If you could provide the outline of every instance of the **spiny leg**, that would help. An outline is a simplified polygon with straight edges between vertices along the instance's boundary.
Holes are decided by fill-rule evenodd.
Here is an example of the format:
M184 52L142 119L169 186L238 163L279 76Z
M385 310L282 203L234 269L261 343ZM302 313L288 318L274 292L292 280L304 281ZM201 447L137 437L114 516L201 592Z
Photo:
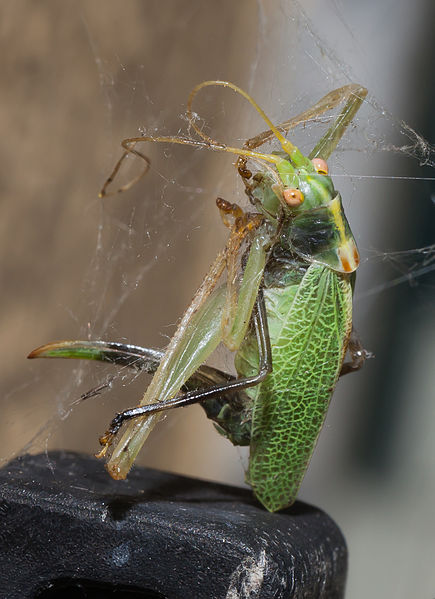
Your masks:
M148 374L154 374L158 367L160 362L164 355L164 351L152 348L146 348L135 345L117 342L77 340L48 343L32 351L29 355L29 359L40 358L84 359L109 363L118 366L127 367L137 371L143 371ZM198 369L185 383L181 390L185 392L195 390L202 386L208 387L222 385L234 380L234 376L213 367L203 364ZM221 397L220 407L215 404L210 406L205 403L203 405L209 418L216 419L224 403L230 403L227 398ZM242 393L234 393L230 396L231 404L235 408L241 409L246 402L246 398ZM87 399L101 389L95 388L81 396L80 401ZM105 388L106 384L100 387Z
M124 422L148 415L201 402L222 395L226 395L257 385L263 381L272 370L272 362L270 342L264 298L261 289L257 299L254 315L254 321L259 351L259 372L254 376L231 380L224 384L185 393L176 397L162 402L136 407L117 414L112 421L108 430L99 440L104 450L110 444Z
M27 356L29 359L44 358L82 359L100 361L141 370L152 374L157 368L162 358L164 352L158 349L146 348L130 344L116 342L80 340L66 340L46 344L35 349Z
M226 300L224 314L222 320L223 340L229 349L233 349L238 346L240 339L232 339L232 329L234 324L237 320L238 304L239 306L238 297L237 280L239 260L240 236L244 237L248 233L258 228L263 221L263 217L259 214L255 214L247 213L235 203L231 203L221 198L217 198L216 203L225 226L238 232L238 236L233 234L228 247L226 262L227 277L226 286ZM253 302L249 304L248 312L252 311L253 306ZM257 291L255 288L255 296L257 296ZM229 217L233 219L232 224Z

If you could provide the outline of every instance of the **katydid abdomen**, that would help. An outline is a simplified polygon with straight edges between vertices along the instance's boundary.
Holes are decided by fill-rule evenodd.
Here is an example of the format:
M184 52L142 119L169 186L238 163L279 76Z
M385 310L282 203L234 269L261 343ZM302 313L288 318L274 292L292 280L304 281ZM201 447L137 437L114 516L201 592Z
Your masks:
M309 266L300 281L286 286L268 286L264 291L272 349L273 371L260 386L245 391L253 398L252 424L249 467L247 478L257 497L269 511L276 511L292 504L295 499L324 421L331 396L339 375L352 325L352 290L349 276L337 273L328 267L314 263ZM247 339L238 353L236 364L240 375L245 376L256 368L255 339Z

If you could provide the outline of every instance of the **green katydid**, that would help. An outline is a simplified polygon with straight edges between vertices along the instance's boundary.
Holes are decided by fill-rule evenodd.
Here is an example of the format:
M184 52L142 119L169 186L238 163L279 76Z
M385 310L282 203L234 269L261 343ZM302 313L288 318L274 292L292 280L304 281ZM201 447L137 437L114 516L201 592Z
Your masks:
M235 204L218 199L217 204L224 222L231 229L226 247L218 255L184 315L166 350L162 352L130 345L99 341L67 341L51 343L33 351L29 357L57 357L101 360L141 368L154 375L139 406L116 415L100 442L103 446L98 456L104 455L125 423L125 428L106 465L112 478L125 478L146 438L165 410L199 402L220 432L236 445L250 445L250 455L247 479L259 501L270 511L281 510L294 502L320 432L335 385L340 375L360 368L367 354L352 335L352 298L355 273L359 260L357 248L343 210L340 195L334 188L326 163L368 92L359 85L349 85L329 93L311 108L276 127L250 96L234 84L222 81L206 81L193 88L188 101L188 117L200 140L172 137L136 137L123 140L124 152L99 195L104 196L127 155L133 153L145 160L144 172L117 191L125 191L149 169L149 159L135 148L138 143L155 142L191 145L236 154L238 169L255 212L247 214ZM234 148L215 141L201 131L192 117L192 102L198 91L209 86L224 86L245 97L267 123L269 129L246 142L243 148ZM297 125L315 117L343 104L337 117L309 155L305 155L284 136ZM235 353L236 378L203 364L221 342ZM262 153L256 149L274 137L280 142L280 152ZM226 283L219 287L218 282L225 269L227 273ZM346 351L351 359L345 362Z

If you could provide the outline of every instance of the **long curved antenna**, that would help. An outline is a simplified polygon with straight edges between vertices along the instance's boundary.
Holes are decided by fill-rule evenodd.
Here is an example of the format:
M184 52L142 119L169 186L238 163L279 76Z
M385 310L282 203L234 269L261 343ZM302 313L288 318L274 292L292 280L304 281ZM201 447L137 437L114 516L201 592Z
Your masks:
M213 86L219 86L229 88L243 97L250 103L268 125L272 134L279 140L282 148L289 156L292 162L298 167L303 166L312 168L311 161L304 156L297 147L284 137L281 132L268 117L262 109L249 94L235 84L226 81L216 80L205 81L195 86L190 93L187 104L187 114L189 122L199 136L208 143L213 144L218 143L202 131L195 122L192 110L192 106L193 100L200 90L206 87Z
M219 142L206 135L196 124L192 110L192 104L195 97L201 89L211 86L219 86L229 88L243 97L253 106L270 128L270 133L278 139L282 148L288 155L292 163L297 167L305 167L312 171L313 167L311 161L301 153L299 149L282 135L281 131L277 128L251 96L236 85L229 82L216 80L202 82L193 88L189 95L187 105L187 112L189 123L203 141L197 141L174 136L161 136L157 137L143 136L124 139L121 144L125 151L116 164L113 170L100 191L99 198L128 190L146 174L150 167L150 160L135 148L137 143L152 142L174 143L198 147L202 147L216 151L223 151L246 157L268 162L277 165L282 164L283 158L270 154L261 153L248 148L235 148ZM113 182L123 163L129 154L133 154L141 158L145 163L143 170L134 178L114 192L107 192L108 186ZM288 161L287 170L292 167Z
M108 178L106 180L98 195L101 198L112 195L115 195L116 193L126 191L136 184L148 171L151 163L148 157L137 150L136 150L134 146L125 150L116 164ZM145 165L143 169L140 173L119 189L113 192L107 192L107 187L113 182L123 163L130 153L136 155L144 161ZM125 140L124 139L121 145L123 145Z
M150 165L150 159L134 148L137 143L150 142L157 142L186 145L205 148L210 150L227 152L241 156L241 155L278 165L283 162L283 158L272 154L267 154L241 148L233 147L211 140L211 142L206 142L187 139L175 136L161 136L157 137L149 136L142 136L124 139L121 144L124 149L124 152L116 164L113 170L100 191L99 197L103 197L123 192L131 188L135 184L148 172ZM124 185L113 192L107 192L107 188L114 180L123 162L127 157L131 153L141 158L145 162L145 166L141 173Z

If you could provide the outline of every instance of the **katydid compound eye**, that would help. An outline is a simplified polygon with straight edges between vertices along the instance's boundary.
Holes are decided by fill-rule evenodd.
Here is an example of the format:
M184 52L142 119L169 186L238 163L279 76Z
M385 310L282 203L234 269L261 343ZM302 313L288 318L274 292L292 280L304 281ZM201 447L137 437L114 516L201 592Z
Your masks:
M285 189L283 192L284 199L288 206L292 207L296 207L302 204L304 200L304 196L300 190L296 189Z
M312 161L314 167L318 174L327 175L328 173L328 166L325 160L324 160L320 158L313 158Z

